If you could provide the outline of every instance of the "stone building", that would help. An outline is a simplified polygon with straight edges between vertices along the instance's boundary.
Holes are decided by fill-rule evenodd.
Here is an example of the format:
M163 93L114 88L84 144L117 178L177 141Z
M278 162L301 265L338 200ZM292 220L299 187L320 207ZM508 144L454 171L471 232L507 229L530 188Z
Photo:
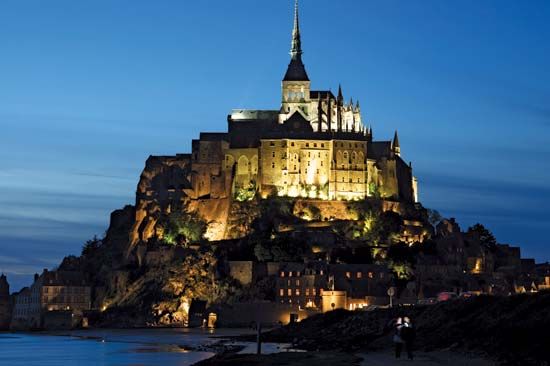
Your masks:
M83 273L70 271L49 271L45 269L41 275L36 274L34 282L31 286L25 288L15 295L14 309L12 315L12 328L41 328L44 324L44 318L51 312L66 312L71 316L81 317L84 311L91 309L91 288L85 279Z
M324 262L311 262L309 263L281 263L277 274L276 297L276 302L283 304L292 304L307 308L314 308L330 310L330 306L327 308L327 300L337 295L337 308L345 307L350 310L369 305L386 305L388 301L386 292L394 278L386 266L367 264L328 264ZM327 295L327 291L332 292Z
M199 139L193 140L191 153L172 156L157 156L149 158L138 188L136 207L136 223L131 240L135 244L161 234L154 231L158 215L171 211L183 201L196 201L194 208L201 207L208 213L215 213L207 221L217 221L221 213L226 213L231 200L246 201L259 194L264 198L271 195L311 198L322 200L357 200L372 197L413 204L418 202L418 186L410 163L404 162L398 134L385 140L374 140L372 127L367 127L358 101L345 101L343 90L340 86L336 95L330 90L313 89L302 59L301 34L297 4L292 35L291 58L281 83L281 97L279 105L270 110L234 109L227 118L227 132L201 133ZM162 172L164 178L155 180L150 172ZM215 240L221 239L222 235L208 235ZM223 223L219 223L218 234L223 231Z
M5 275L3 273L0 277L0 330L10 329L9 328L11 317L11 305L9 284Z

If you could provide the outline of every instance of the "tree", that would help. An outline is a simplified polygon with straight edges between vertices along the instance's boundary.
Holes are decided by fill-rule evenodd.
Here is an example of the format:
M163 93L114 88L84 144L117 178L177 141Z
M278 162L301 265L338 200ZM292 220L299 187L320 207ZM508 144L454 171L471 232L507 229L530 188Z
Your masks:
M184 211L173 212L168 216L164 226L164 241L169 244L185 246L189 243L193 243L200 242L204 237L207 228L207 224L197 213Z
M428 221L431 225L435 227L440 222L444 219L443 218L440 213L436 210L430 209L427 210L428 214Z
M478 236L481 245L489 249L495 249L497 244L496 238L494 236L490 231L481 224L478 223L468 229L468 234L473 234Z

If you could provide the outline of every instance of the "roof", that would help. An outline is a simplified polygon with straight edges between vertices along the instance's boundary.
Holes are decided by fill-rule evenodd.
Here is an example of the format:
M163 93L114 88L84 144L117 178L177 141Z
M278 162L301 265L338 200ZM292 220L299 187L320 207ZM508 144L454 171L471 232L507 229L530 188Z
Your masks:
M288 66L285 76L284 75L283 81L309 81L309 79L303 63L300 59L292 59Z
M327 94L330 98L331 99L336 99L332 92L333 91L310 91L310 99L318 99L320 95L321 99L325 99L327 98Z
M370 159L379 159L382 157L389 157L391 156L391 152L392 142L390 141L374 141L371 143L367 145L369 149L367 153L367 157Z

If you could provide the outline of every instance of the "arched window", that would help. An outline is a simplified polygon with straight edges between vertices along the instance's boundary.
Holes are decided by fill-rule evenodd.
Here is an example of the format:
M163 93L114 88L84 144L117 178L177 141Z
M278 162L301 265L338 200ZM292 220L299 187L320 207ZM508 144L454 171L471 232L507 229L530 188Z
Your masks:
M237 174L241 175L248 174L249 172L249 161L247 157L243 155L244 156L239 157L238 162L237 170Z

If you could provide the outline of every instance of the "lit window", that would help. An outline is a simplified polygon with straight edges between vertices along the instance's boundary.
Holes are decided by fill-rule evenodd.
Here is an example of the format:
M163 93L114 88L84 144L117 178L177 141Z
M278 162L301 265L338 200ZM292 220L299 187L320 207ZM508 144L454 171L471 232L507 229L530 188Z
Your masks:
M349 278L351 277L351 273L350 272L346 272L346 277Z
M309 292L310 294L309 288L306 288L305 293L306 296L309 296Z
M316 292L317 292L315 287L314 289L313 287L312 292L314 296L316 296Z
M280 272L280 277L285 277L285 272L283 271Z
M322 274L323 276L324 272L321 268L320 273L321 276Z
M369 272L368 275L368 276L370 279L374 278L374 273L373 272Z
M292 296L292 289L289 288L287 291L288 296Z
M296 286L299 286L300 284L300 280L297 279L296 282Z
M300 296L300 289L296 289L295 291L295 295L298 296Z
M300 272L299 270L296 275L297 276L299 277L301 273Z
M291 279L287 280L287 286L290 286L291 284L291 280L289 280Z
M289 273L289 277L292 277L293 276L293 272L291 270Z
M358 279L362 278L362 272L357 272L357 277Z
M284 295L284 289L281 288L280 291L280 296L283 297Z

